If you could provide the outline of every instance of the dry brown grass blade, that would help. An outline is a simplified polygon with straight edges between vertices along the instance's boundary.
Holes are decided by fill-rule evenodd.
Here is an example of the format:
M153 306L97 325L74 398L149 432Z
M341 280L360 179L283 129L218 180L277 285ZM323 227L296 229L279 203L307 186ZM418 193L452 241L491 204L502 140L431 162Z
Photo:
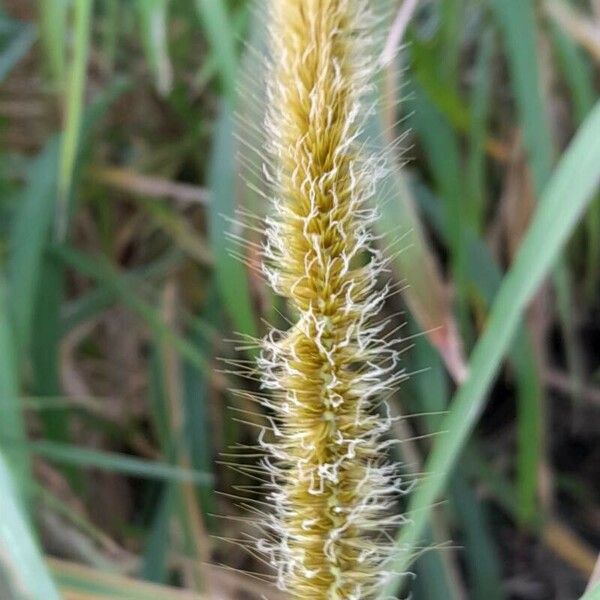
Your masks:
M407 281L407 285L403 292L406 303L431 343L439 353L454 381L459 384L465 379L467 371L462 342L454 316L452 308L451 296L444 282L439 264L416 210L412 192L403 173L399 170L394 180L398 190L398 198L393 199L395 206L390 202L383 209L384 218L392 223L403 223L411 235L407 236L406 246L397 254L394 265L398 272L399 280Z
M207 569L210 559L210 544L206 529L197 502L194 487L187 483L182 483L181 488L188 524L192 531L191 538L193 542L195 558L191 568L184 573L190 588L212 590L211 580ZM177 435L182 435L184 426L184 415L181 367L178 354L172 346L165 343L163 349L164 359L164 377L172 430ZM174 332L178 330L177 316L179 308L179 296L177 282L172 276L167 282L163 294L162 311L164 320ZM185 468L191 468L191 462L186 452L178 457L178 465Z
M132 598L151 598L155 600L208 600L208 598L191 592L152 584L112 574L102 572L96 569L66 561L53 558L48 558L47 563L58 580L69 581L74 583L66 583L60 587L65 600L109 600L119 596L109 594L108 590L117 591L122 594L130 593ZM80 587L86 584L96 589L103 588L107 590L106 594L99 594L82 591ZM74 584L78 582L81 586ZM127 598L123 594L122 598Z
M577 390L582 401L600 408L600 389L588 385L576 386L568 374L554 369L548 369L544 374L544 379L547 385L564 394L572 394Z
M394 196L382 206L382 217L380 225L384 231L389 223L402 223L406 231L410 232L406 246L398 253L394 262L400 281L404 280L408 284L403 291L404 298L411 311L426 334L431 344L436 348L455 382L459 384L465 380L467 373L462 341L453 311L451 297L444 282L439 264L416 209L416 203L405 174L399 166L395 164L394 182ZM394 98L400 86L400 74L392 58L400 46L405 29L418 4L407 1L401 5L380 59L386 65L383 85L384 97ZM396 116L394 102L382 107L380 118L384 138L391 144ZM388 243L392 243L398 232L386 230L385 235Z
M382 65L387 65L394 59L399 47L400 47L407 27L410 22L415 11L418 8L419 0L404 0L397 12L396 16L389 33L382 53L380 57L380 61Z
M545 544L566 562L589 578L595 569L597 557L596 552L570 529L562 523L554 519L546 525L543 530L542 535Z
M155 198L166 198L186 204L207 205L210 200L208 191L201 187L183 183L177 183L165 179L143 175L132 170L112 167L91 169L91 176L98 182L124 192Z

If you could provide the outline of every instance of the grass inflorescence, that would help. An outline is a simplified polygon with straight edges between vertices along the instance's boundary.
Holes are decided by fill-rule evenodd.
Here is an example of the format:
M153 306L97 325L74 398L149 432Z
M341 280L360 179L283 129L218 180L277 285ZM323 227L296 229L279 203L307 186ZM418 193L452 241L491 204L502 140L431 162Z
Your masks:
M386 438L393 419L380 410L383 399L403 378L398 349L384 335L388 319L378 318L389 289L377 285L387 261L375 247L372 226L377 216L371 201L385 169L380 159L364 150L363 125L369 112L366 100L374 77L374 16L364 0L306 1L284 0L271 3L270 16L271 65L266 126L272 170L268 175L273 198L272 215L267 218L267 240L264 253L264 271L274 291L287 299L295 319L287 331L272 331L265 339L259 363L263 387L271 393L266 405L276 413L271 439L263 432L259 441L268 456L262 461L271 477L268 496L275 510L263 524L268 534L257 544L278 571L278 585L294 598L371 599L386 576L388 534L401 518L392 512L401 487L394 465L386 462Z

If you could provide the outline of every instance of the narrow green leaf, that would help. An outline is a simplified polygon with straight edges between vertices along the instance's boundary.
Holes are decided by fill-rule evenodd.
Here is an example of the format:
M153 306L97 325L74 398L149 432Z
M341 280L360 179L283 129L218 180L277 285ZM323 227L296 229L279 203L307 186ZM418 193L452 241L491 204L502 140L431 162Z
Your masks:
M462 170L458 139L454 131L448 122L427 97L420 88L416 87L413 103L414 112L412 122L427 155L428 159L439 195L443 200L449 235L448 240L451 256L452 273L456 290L458 314L463 338L469 338L468 302L468 291L466 283L466 263L467 257L465 243L464 228Z
M114 305L118 299L118 295L113 289L99 284L96 288L77 298L70 301L62 308L62 332L66 333L84 321L94 317ZM164 256L149 264L137 269L133 269L124 274L119 276L123 281L124 287L135 290L144 285L152 285L181 264L181 254L178 250Z
M211 485L213 480L212 475L168 464L116 453L99 451L68 444L53 442L45 440L30 441L30 446L33 453L59 463L87 468L93 468L137 477L168 481L189 482L201 485Z
M11 582L13 589L20 591L23 597L39 600L60 600L60 596L39 551L27 520L21 508L19 495L16 490L4 457L0 454L0 570Z
M68 11L71 0L37 0L43 48L49 74L57 91L62 90L65 81L66 65L66 39Z
M538 470L542 452L540 423L541 405L541 389L531 340L526 328L519 328L509 351L510 361L515 373L517 389L518 405L517 424L519 447L517 459L517 471L518 484L516 496L519 500L516 518L524 524L531 525L535 514ZM467 266L470 286L476 301L487 311L491 305L502 281L502 273L495 261L487 245L469 229L465 229L465 241L468 257ZM436 200L424 186L418 186L418 194L422 206L429 216L434 226L444 240L448 237L442 213Z
M58 239L64 239L66 234L69 215L69 207L74 167L80 141L82 118L85 101L85 92L87 77L86 73L89 53L91 20L93 0L75 0L74 11L74 51L72 63L69 70L70 76L67 85L66 100L65 126L62 144L58 180L58 211L56 224Z
M600 583L599 583L594 586L582 596L580 600L600 600Z
M563 32L556 23L552 23L550 31L557 55L559 65L563 76L569 87L571 93L575 115L578 122L582 122L593 106L596 95L593 84L594 72L586 57L574 41Z
M141 317L150 327L156 335L171 343L177 350L184 357L199 370L204 373L209 372L205 356L190 342L174 333L164 322L156 310L133 292L124 280L106 260L95 260L67 246L60 246L53 249L54 254L64 263L100 283L117 296L135 313Z
M521 0L490 0L504 32L506 49L509 60L509 66L524 135L524 142L532 167L535 184L538 194L545 186L553 165L553 146L547 122L546 108L543 101L542 84L538 68L537 33L535 9L535 3Z
M554 158L554 151L541 75L536 16L534 3L511 0L491 0L503 30L512 83L517 104L520 124L523 132L524 143L532 173L536 196L540 196L550 176ZM520 519L524 524L535 516L537 485L542 455L543 416L544 394L535 362L531 356L530 359L517 365L519 436L517 467L518 495L520 502ZM570 291L561 286L561 282L555 276L554 284L566 304L570 306ZM557 270L566 270L566 265L562 259L558 261ZM566 342L570 340L569 331L564 329Z
M232 226L227 219L235 219L236 202L235 151L236 145L233 136L233 112L229 102L223 101L221 107L221 113L216 124L214 139L214 146L209 169L209 182L213 200L210 206L209 217L209 236L215 264L216 279L222 299L231 319L239 332L256 337L258 331L251 300L247 270L243 264L230 255L230 250L233 245L226 235Z
M563 76L569 87L571 94L575 117L578 124L582 122L593 106L596 97L596 93L593 84L594 74L587 58L573 40L560 30L557 24L552 23L551 32ZM600 226L600 197L599 195L589 208L585 223L586 235L586 261L585 290L590 298L594 298L600 278Z
M227 97L232 98L235 91L237 67L237 55L234 34L235 29L232 27L224 0L194 0L204 30L213 54L219 66L224 92Z
M163 490L146 538L141 568L139 574L144 580L156 583L166 583L168 579L168 557L170 549L170 533L172 516L174 512L177 488L173 485L168 485Z
M415 566L415 572L416 576L413 584L411 584L411 597L415 600L458 600L459 596L453 593L450 582L448 581L442 553L446 550L441 550L433 550L424 554L417 562ZM428 530L426 540L431 540L431 534Z
M468 220L474 230L479 234L482 230L487 207L486 187L486 159L485 144L488 132L487 123L490 108L491 88L493 49L493 36L491 30L487 29L482 32L481 42L475 66L475 74L471 96L471 112L472 116L469 134L469 152L467 166L467 182L469 191Z
M468 484L470 473L466 467L453 476L449 492L449 501L458 517L457 529L462 533L461 543L462 549L457 553L465 561L473 600L500 600L504 598L501 582L499 556L488 519L486 508L476 496L476 490ZM424 365L428 366L427 375L418 375L408 381L410 387L407 395L415 400L409 405L414 412L423 413L427 432L439 433L442 414L446 409L449 398L448 378L435 351L427 342L426 337L418 336L419 328L408 316L409 335L414 338L414 343L405 360L408 371L416 371ZM432 552L438 556L428 560L429 551L419 558L415 565L418 574L423 568L432 579L421 586L427 591L415 600L428 600L435 598L460 597L460 593L449 593L453 586L450 568L444 568L445 548ZM449 514L447 507L440 507L436 521ZM468 459L475 450L468 447L464 454ZM426 544L434 543L429 530ZM448 539L439 539L439 533L437 543L445 543Z
M442 424L443 435L438 437L424 470L431 474L417 489L410 501L409 510L412 521L401 530L397 544L397 553L392 569L399 574L405 570L411 557L410 551L415 548L424 531L431 508L444 488L485 404L486 394L510 345L524 311L543 279L549 272L589 202L600 181L600 103L598 103L563 156L546 189L516 258L497 295L485 329L471 356L468 378L458 391ZM393 596L397 585L397 578L392 578L383 596Z
M450 487L452 499L452 506L459 516L462 524L461 529L464 535L464 558L467 566L471 590L470 600L503 600L506 596L503 590L500 568L500 562L496 547L493 542L485 506L477 496L475 490L470 487L464 471L454 476Z
M32 46L36 38L36 28L31 24L15 21L0 17L0 83L2 83L19 61L25 56Z
M60 325L60 314L64 293L64 270L62 265L46 253L40 269L40 278L37 288L36 304L33 329L36 334L32 336L31 351L31 356L33 380L33 393L37 396L57 397L62 395L59 360L61 336ZM68 411L47 411L42 416L43 429L45 436L55 440L64 441L68 440L69 418Z
M120 26L120 12L121 8L119 0L104 0L105 10L104 9L103 29L102 42L103 58L106 65L106 69L109 74L113 73L115 64Z
M216 469L213 457L213 439L215 435L213 431L210 410L210 382L206 376L200 375L188 361L184 361L183 368L183 394L185 415L184 424L184 432L193 467L204 472L211 473ZM216 510L215 490L211 488L200 488L198 492L204 514L205 522L210 525ZM218 295L214 289L209 294L208 308L202 313L201 318L212 325L216 323L219 313ZM211 346L211 342L203 336L195 334L195 341L201 351L208 356L212 355L214 350Z
M48 144L40 156L36 158L28 169L27 181L24 193L19 205L12 225L9 246L9 274L11 290L10 301L16 339L22 355L26 353L30 344L33 322L34 309L43 257L43 252L49 236L56 200L56 176L58 161L59 145L57 139L53 139Z
M168 50L168 0L138 0L136 5L140 16L142 28L143 39L147 60L154 74L156 86L160 94L166 95L171 91L173 84L173 71Z
M511 356L516 379L518 401L517 402L517 485L518 513L517 518L521 525L528 525L536 518L538 509L538 498L537 494L539 477L539 470L543 455L542 434L543 402L543 392L538 374L535 353L530 339L524 330L519 330L512 345Z
M23 419L19 388L16 345L13 334L7 308L7 290L4 278L0 273L0 449L4 452L6 459L14 474L20 490L25 490L29 479L29 459L25 426Z

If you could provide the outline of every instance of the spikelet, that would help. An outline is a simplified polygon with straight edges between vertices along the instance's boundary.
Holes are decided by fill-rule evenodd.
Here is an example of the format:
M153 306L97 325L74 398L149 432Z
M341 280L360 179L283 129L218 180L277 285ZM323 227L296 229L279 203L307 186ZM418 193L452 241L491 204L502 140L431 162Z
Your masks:
M362 136L376 63L372 30L376 23L366 0L269 0L271 57L266 126L270 169L264 168L274 198L267 222L267 239L264 250L264 272L274 291L288 300L295 323L286 331L271 331L263 341L259 364L266 407L275 413L270 434L265 429L258 438L265 455L262 462L269 475L267 502L273 511L262 519L264 534L256 546L276 569L278 587L298 599L363 600L375 597L385 580L389 533L402 519L393 513L401 488L395 465L386 463L387 434L393 419L386 415L384 399L403 378L398 351L383 333L388 321L378 316L389 289L377 287L387 262L376 248L371 228L377 215L371 205L377 184L386 171L379 156L369 156Z

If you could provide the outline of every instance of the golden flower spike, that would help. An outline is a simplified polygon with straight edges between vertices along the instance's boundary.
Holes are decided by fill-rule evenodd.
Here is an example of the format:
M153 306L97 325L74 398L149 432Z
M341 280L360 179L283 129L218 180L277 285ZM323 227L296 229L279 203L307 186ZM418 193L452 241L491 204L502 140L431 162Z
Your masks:
M377 67L373 38L375 22L367 0L269 0L271 58L266 125L271 171L266 174L273 198L272 215L267 220L267 240L264 252L264 271L274 291L287 299L296 322L285 332L273 331L265 338L259 364L263 387L270 397L264 404L275 413L270 432L265 429L259 437L269 478L267 501L274 508L262 524L265 534L256 546L276 569L278 586L295 599L364 600L375 597L385 580L391 531L402 519L392 514L401 490L396 465L386 463L386 448L394 441L384 439L394 420L386 414L384 398L403 378L398 351L383 334L388 321L378 317L389 289L376 287L386 262L375 247L371 227L377 215L371 204L378 181L385 175L384 161L367 153L362 135L364 123L370 113L367 101Z

